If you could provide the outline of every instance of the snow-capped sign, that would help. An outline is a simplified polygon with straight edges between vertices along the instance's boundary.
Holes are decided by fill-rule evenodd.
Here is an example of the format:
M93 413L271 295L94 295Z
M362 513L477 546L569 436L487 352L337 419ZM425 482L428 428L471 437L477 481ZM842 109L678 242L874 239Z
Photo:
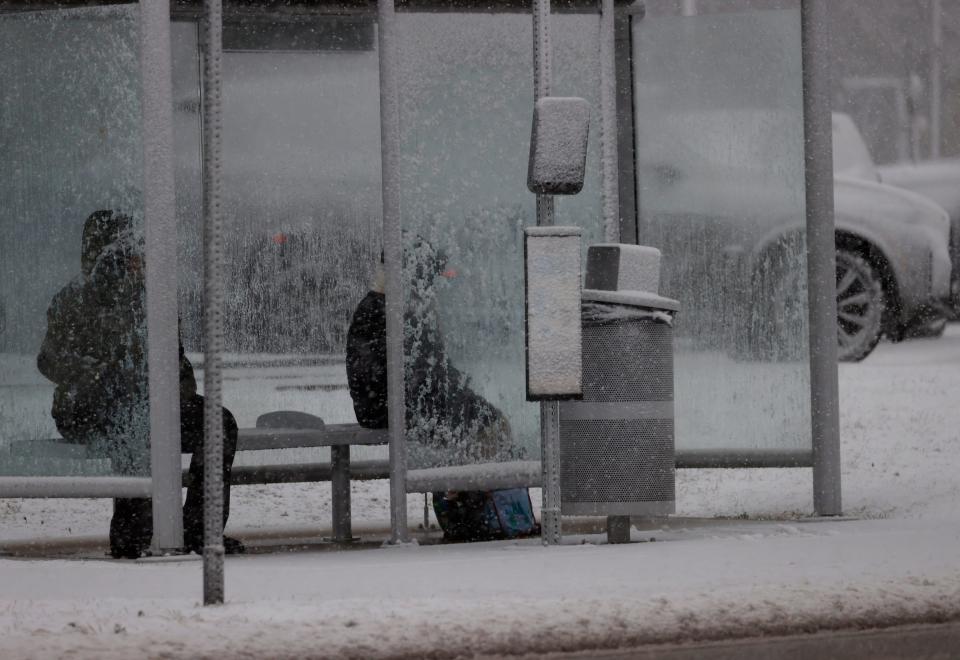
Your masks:
M579 193L583 187L590 117L590 105L585 99L573 97L544 97L537 101L534 108L527 186L530 191L537 194L570 195Z
M581 293L581 229L577 227L544 226L525 228L527 401L580 398L582 394Z

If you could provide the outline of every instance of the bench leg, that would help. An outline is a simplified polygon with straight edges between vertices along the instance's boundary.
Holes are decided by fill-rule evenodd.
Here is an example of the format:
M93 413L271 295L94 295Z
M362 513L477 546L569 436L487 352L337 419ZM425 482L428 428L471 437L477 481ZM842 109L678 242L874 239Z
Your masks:
M345 445L331 446L331 462L332 474L331 478L332 494L333 541L340 543L352 541L350 473L350 445Z

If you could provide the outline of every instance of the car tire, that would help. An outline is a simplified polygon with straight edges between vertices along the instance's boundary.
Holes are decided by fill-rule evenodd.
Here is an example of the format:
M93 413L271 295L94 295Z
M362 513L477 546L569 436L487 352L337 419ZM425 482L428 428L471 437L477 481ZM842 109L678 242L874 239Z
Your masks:
M836 276L837 292L838 360L848 362L863 361L874 349L882 336L885 304L885 294L882 279L870 263L858 253L839 248L836 253Z

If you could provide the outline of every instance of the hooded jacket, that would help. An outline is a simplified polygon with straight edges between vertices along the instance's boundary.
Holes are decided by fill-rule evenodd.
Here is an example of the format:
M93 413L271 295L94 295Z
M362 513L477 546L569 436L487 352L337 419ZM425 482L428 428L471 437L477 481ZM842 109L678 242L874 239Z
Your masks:
M454 457L458 454L490 456L509 435L509 426L501 412L472 389L467 376L454 366L447 352L436 313L435 280L444 270L447 261L424 241L420 240L404 255L406 271L415 275L407 293L404 333L406 433L408 439L424 446L443 450L440 456ZM385 295L376 285L363 299L355 310L347 335L346 367L351 396L358 423L367 428L386 428L388 423Z
M146 424L147 396L146 329L144 299L144 265L142 241L135 232L129 216L105 210L94 213L87 219L83 231L80 275L69 283L53 299L47 311L47 331L37 359L39 371L56 385L51 412L58 429L66 440L88 443L92 434L128 433L133 426ZM192 369L180 344L181 395L196 393L196 384Z

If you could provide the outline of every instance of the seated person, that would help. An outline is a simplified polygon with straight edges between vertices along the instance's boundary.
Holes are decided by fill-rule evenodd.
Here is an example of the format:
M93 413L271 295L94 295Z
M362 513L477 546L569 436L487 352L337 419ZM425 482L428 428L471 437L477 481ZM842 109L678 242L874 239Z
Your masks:
M504 414L471 388L468 378L453 365L445 348L436 313L435 278L453 276L446 266L446 259L423 240L419 240L403 258L413 260L414 286L408 298L404 331L406 436L417 450L427 450L437 462L452 462L463 457L474 460L495 460L511 448L511 428ZM383 257L370 290L355 310L348 332L346 358L347 376L356 416L360 425L369 428L386 428L388 423L386 329ZM433 493L434 506L448 539L477 540L487 538L475 522L480 516L485 499L472 492ZM458 526L455 516L463 520Z
M406 424L408 438L428 446L475 459L493 459L501 449L510 447L511 428L503 413L472 389L468 377L453 365L446 350L436 314L435 283L437 277L452 277L454 272L446 268L446 258L421 238L404 257L414 260L415 285L407 302L404 331ZM381 258L371 289L357 306L348 330L346 356L347 376L356 416L360 425L369 428L386 428L388 424L387 407L387 374L384 275Z
M41 373L56 385L51 414L64 440L89 445L93 453L109 457L117 473L148 474L149 407L147 377L142 240L135 235L130 217L107 210L93 213L85 223L82 240L81 274L55 295L47 312L48 328L36 362ZM203 545L203 397L198 395L193 369L179 343L181 450L192 453L190 468L191 481L183 511L186 550L201 552ZM110 528L110 552L113 557L137 558L148 550L152 535L152 504L150 499L116 498ZM224 437L223 469L224 487L224 525L229 512L230 477L237 441L237 425L230 411L223 410ZM244 546L234 539L223 539L227 553L241 552Z

